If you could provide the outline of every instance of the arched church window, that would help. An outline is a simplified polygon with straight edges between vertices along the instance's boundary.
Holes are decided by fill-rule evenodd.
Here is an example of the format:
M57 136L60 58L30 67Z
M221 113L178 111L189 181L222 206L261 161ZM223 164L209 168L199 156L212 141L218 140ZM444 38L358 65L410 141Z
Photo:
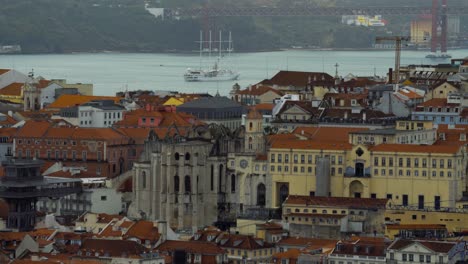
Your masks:
M186 175L188 176L185 176L184 183L185 189L185 193L190 193L191 191L191 183L190 176Z
M177 192L175 193L179 192L180 188L180 184L179 177L177 174L175 177L174 175L174 192Z
M266 202L266 188L264 184L262 183L260 183L257 187L257 205L260 206L265 206Z

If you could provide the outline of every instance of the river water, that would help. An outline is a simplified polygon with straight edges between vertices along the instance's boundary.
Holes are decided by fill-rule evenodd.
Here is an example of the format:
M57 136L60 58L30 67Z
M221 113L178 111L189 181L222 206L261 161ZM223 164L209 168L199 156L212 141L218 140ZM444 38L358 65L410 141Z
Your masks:
M131 53L79 53L81 54L33 55L0 55L0 68L12 68L27 74L33 68L34 73L48 79L66 79L70 82L94 83L94 95L112 95L119 91L140 89L151 90L167 90L191 93L197 93L208 92L214 95L218 90L221 95L227 95L235 81L217 82L190 83L183 80L183 75L187 68L210 67L214 60L210 61L208 57L201 58L196 54L153 54ZM333 76L335 72L335 63L339 65L338 70L341 77L350 73L362 76L376 73L381 76L385 75L389 67L394 67L394 51L322 51L289 50L285 51L232 54L221 59L221 67L227 66L240 72L240 78L237 82L243 87L271 77L280 70L313 71L327 72ZM412 64L425 64L448 63L451 60L433 60L425 58L427 51L402 51L401 65ZM455 50L448 52L455 58L468 57L468 50L464 50Z

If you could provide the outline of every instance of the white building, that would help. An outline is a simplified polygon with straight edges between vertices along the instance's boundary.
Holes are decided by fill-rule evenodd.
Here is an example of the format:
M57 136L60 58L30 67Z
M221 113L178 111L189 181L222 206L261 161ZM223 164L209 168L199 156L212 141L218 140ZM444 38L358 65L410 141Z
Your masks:
M64 167L60 161L51 166L44 172L44 176L55 177L78 178L82 181L83 189L81 193L69 195L59 199L54 200L48 199L43 199L38 202L38 206L39 210L58 215L65 215L67 214L80 215L85 212L113 214L118 214L126 209L122 199L122 193L112 188L106 188L106 178L90 173L88 173L84 167Z
M410 263L436 263L453 264L459 261L463 261L462 256L463 254L456 254L456 250L460 245L455 242L439 241L411 240L397 239L389 246L386 253L387 263L397 263L401 264ZM465 250L464 247L465 242L462 241L463 245L462 249Z
M80 127L111 127L114 123L123 119L123 115L126 110L123 106L117 105L111 100L100 100L98 101L92 101L83 105L79 106L78 111L78 118Z
M9 69L0 69L0 88L6 87L7 86L13 83L25 83L31 80L31 78L24 74L15 70Z
M41 110L42 109L48 105L54 102L56 98L55 97L55 93L57 89L62 89L63 87L56 83L52 82L50 84L45 87L41 89L40 90L40 94L39 101Z

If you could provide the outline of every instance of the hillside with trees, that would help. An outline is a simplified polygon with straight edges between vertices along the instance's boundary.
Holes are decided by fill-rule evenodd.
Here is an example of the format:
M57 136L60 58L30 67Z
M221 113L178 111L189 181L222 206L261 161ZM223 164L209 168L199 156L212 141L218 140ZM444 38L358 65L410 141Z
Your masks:
M214 6L273 6L277 7L295 5L349 5L353 3L375 5L376 0L361 0L357 1L347 0L304 0L300 1L278 0L146 0L0 0L0 45L20 44L24 53L54 53L111 51L134 52L144 52L191 51L197 49L195 41L199 39L199 32L203 27L203 19L195 18L176 20L156 18L145 9L145 5L152 7L200 7L205 5ZM210 20L213 30L231 31L234 37L236 51L249 51L272 50L294 46L332 48L369 48L375 35L401 31L411 18L388 18L391 23L390 28L376 28L354 27L341 24L341 17L229 17ZM391 6L405 3L409 5L416 0L393 0ZM468 22L465 15L461 24L465 32ZM387 0L376 3L388 3Z

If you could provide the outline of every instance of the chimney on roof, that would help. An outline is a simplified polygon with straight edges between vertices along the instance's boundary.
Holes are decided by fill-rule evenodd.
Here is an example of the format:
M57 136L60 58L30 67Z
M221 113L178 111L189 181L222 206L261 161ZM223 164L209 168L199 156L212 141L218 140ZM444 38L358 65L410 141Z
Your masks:
M366 254L370 254L371 253L373 248L372 247L371 245L367 246L366 246L365 250Z
M362 117L363 121L366 121L367 118L366 113L364 110L363 113Z
M344 115L344 119L347 120L348 118L348 111L345 111Z

